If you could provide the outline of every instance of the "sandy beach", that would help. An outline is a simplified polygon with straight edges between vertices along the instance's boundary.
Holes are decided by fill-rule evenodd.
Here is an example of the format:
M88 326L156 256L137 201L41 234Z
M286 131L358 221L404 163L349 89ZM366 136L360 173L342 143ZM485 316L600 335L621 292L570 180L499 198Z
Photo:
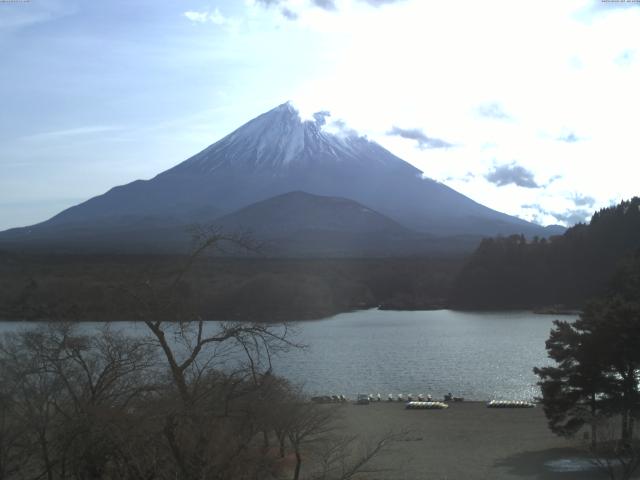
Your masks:
M490 409L482 402L453 403L447 410L406 410L402 403L381 402L368 405L345 405L344 410L345 433L359 435L363 438L372 440L392 430L411 430L408 435L375 461L374 465L386 470L367 475L366 479L405 480L422 479L439 480L470 479L509 479L582 480L606 478L604 474L590 466L587 455L578 440L571 441L555 436L549 431L542 408L520 409Z

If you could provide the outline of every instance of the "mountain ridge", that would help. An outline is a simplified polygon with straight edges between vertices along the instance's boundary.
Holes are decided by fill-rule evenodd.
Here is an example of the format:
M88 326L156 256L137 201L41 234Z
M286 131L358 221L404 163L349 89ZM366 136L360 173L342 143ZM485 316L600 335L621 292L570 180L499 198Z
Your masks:
M45 222L32 226L0 233L0 242L6 238L28 237L30 242L46 244L52 231L62 234L68 228L70 238L84 227L109 226L115 249L132 239L126 237L126 230L142 222L160 230L196 223L210 223L216 218L233 213L242 208L293 191L300 191L319 196L347 198L363 205L413 231L443 237L458 235L480 236L518 233L543 236L550 234L545 228L485 207L448 187L424 176L421 171L370 140L350 132L338 135L323 130L324 115L317 115L315 120L302 121L298 113L288 102L253 119L195 155L148 180L139 180L112 188L107 192L63 211ZM122 237L116 240L118 228L122 230Z

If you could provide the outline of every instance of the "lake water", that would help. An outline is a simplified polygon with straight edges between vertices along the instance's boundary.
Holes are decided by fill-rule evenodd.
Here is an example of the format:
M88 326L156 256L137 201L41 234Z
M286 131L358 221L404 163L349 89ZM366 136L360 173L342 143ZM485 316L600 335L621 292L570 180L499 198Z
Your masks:
M307 391L314 393L343 393L350 396L359 393L380 393L385 397L390 393L431 393L436 399L448 392L474 400L505 399L531 399L539 393L532 367L550 364L544 347L555 316L539 315L528 312L464 312L447 310L410 312L367 310L338 315L321 321L300 323L300 339L310 346L306 352L292 352L286 359L275 362L278 370L293 380L302 383ZM572 321L576 316L562 316Z
M296 340L309 346L303 351L292 351L274 361L274 371L303 386L309 394L342 394L352 397L357 393L379 393L385 398L390 393L429 393L438 399L448 392L473 400L508 399L531 399L539 394L532 367L550 364L544 347L555 316L533 314L529 312L464 312L447 310L431 311L389 311L366 310L342 314L322 320L298 322ZM24 322L0 322L0 333L26 326ZM142 324L118 323L119 327L144 332ZM85 328L95 328L95 324L85 324ZM571 321L576 316L561 316Z

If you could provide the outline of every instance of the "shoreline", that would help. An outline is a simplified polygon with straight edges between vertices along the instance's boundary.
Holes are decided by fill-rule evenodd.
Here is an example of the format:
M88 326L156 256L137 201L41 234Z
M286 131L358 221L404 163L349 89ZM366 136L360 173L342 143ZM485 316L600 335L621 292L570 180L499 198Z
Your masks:
M392 312L423 312L448 311L466 313L482 313L486 314L495 313L519 313L524 312L542 316L551 316L555 315L564 316L573 316L581 314L581 310L573 310L551 311L527 308L519 309L510 308L500 309L474 309L452 308L445 307L441 308L430 308L418 309L410 308L404 309L392 308L383 308L379 306L378 307L346 309L321 316L304 316L298 319L290 319L285 316L281 317L275 316L273 320L269 321L265 321L260 319L242 318L209 318L204 321L209 322L246 322L270 324L285 323L314 322L330 319L336 316L344 314L369 311ZM0 323L9 322L32 323L63 322L86 323L108 323L131 322L141 322L144 320L119 318L103 319L105 318L89 320L90 319L72 320L67 319L49 320L38 318L13 318L5 317L0 311ZM175 322L175 320L162 320L165 322Z

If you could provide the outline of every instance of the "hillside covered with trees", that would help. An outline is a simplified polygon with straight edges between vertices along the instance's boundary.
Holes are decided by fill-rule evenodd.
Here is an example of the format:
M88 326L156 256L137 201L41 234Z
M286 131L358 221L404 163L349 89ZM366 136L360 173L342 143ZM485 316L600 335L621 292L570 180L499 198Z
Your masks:
M181 298L195 308L206 319L271 321L321 318L345 311L382 306L386 308L414 309L427 308L442 303L449 295L448 289L463 262L462 258L437 259L421 258L329 259L231 258L200 257L181 284ZM84 320L130 320L136 318L137 302L126 291L137 290L148 283L160 288L167 285L188 260L183 256L140 256L26 255L4 254L0 253L0 319L15 320L79 319Z
M478 248L461 270L454 282L450 302L454 308L479 308L484 309L499 308L543 308L553 306L581 308L587 299L605 293L612 276L622 261L640 248L640 198L635 198L596 212L588 225L579 224L567 230L565 234L547 239L534 237L531 241L520 235L484 239Z

